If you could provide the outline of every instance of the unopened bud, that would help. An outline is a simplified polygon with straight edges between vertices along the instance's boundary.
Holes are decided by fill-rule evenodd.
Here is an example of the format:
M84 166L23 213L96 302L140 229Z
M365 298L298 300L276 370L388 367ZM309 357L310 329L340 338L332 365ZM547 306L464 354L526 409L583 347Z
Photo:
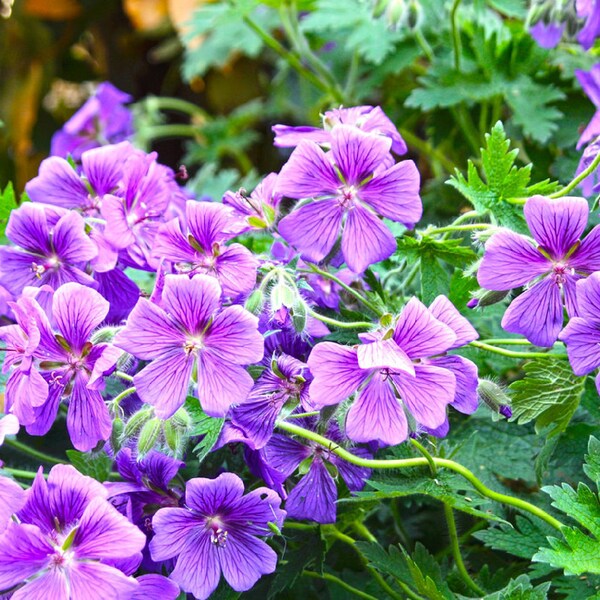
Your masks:
M143 456L149 452L155 445L158 439L162 429L163 421L157 418L154 418L145 423L139 435L137 446L138 454L139 456Z
M125 426L124 431L125 439L136 435L138 431L142 428L147 421L153 417L153 410L150 408L143 408L132 415L128 420Z
M91 343L95 345L101 343L112 342L112 341L120 328L118 327L112 327L108 326L99 329L92 334L90 338Z
M510 399L508 395L502 387L496 383L490 380L480 379L478 385L477 391L479 399L495 413L503 414L505 416L508 414L506 409L510 410ZM510 416L512 416L512 412L510 412Z
M270 297L270 303L272 311L276 311L283 306L290 308L294 305L298 296L297 290L290 285L286 280L282 278L275 284L271 290Z
M163 428L165 440L169 448L172 452L177 453L182 444L182 440L183 438L181 430L177 427L169 420L164 423L164 428Z
M416 0L411 0L409 3L407 12L406 17L406 23L409 29L413 30L417 30L421 27L423 20L423 11L420 3Z
M264 303L264 296L263 292L259 288L250 294L244 305L246 309L254 315L258 315L262 311Z
M110 438L110 445L112 449L115 453L119 451L121 446L122 437L124 430L124 424L121 418L118 417L113 419L113 423L112 430Z
M176 411L176 412L169 420L175 427L183 431L187 431L191 425L191 419L187 411L183 407Z
M473 308L477 307L481 308L493 305L501 301L508 296L511 290L498 291L481 289L473 294L473 297L467 305L469 308Z
M407 8L405 0L389 0L385 12L385 17L390 29L397 31L401 28L407 17Z

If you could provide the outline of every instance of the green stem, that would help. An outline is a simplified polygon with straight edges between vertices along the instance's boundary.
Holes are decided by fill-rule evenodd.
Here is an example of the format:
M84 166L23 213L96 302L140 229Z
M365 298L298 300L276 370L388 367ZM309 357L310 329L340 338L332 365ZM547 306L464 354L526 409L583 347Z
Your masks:
M588 176L595 171L600 163L600 152L598 154L588 168L587 168L564 187L556 192L550 195L549 198L556 199L562 197L566 195L572 190L582 181Z
M33 480L38 474L30 471L15 469L6 467L2 467L2 471L11 475L24 479ZM48 476L45 472L42 477L46 478Z
M468 573L461 554L460 547L454 514L452 508L448 503L444 502L444 512L449 533L451 546L455 564L463 580L467 586L479 596L482 597L486 595L486 592L478 586Z
M123 381L133 382L134 380L133 376L130 375L121 371L116 371L111 374L119 378L125 380Z
M310 417L314 416L318 416L320 413L320 411L313 411L311 412L299 413L288 415L287 419L294 419Z
M459 105L450 109L454 118L459 125L466 139L470 144L475 156L480 155L480 142L479 133L473 123L469 113L464 105Z
M456 71L460 71L461 65L461 46L460 31L458 27L456 16L461 0L454 0L454 2L451 11L451 25L453 42L454 52L454 63Z
M343 322L327 317L316 312L310 308L308 308L308 314L326 324L336 327L344 329L370 329L373 327L373 323L363 322L359 321L355 322Z
M356 532L363 537L369 541L376 543L378 540L361 521L355 520L352 525Z
M474 230L483 230L493 227L487 223L474 223L476 224L460 225L454 225L438 228L434 228L425 232L428 234L437 234L449 232L471 231Z
M445 156L446 155L432 146L427 141L423 140L407 129L399 128L399 132L407 144L417 149L424 156L434 158L444 167L448 173L454 173L456 168L453 162Z
M331 534L337 539L350 546L355 550L364 566L375 580L386 593L395 600L403 600L401 596L387 583L383 577L375 568L370 566L367 559L363 555L356 547L356 540L340 531L333 525L326 531Z
M293 53L289 51L250 17L246 15L243 18L246 25L252 29L262 40L265 44L274 51L290 65L295 70L307 80L320 90L331 95L336 102L344 103L344 98L334 89L332 89L311 71L305 67L300 59Z
M437 467L434 460L432 456L425 448L420 442L413 438L409 438L410 443L421 452L426 459L428 463L432 475L434 478L437 474Z
M311 270L321 276L334 282L347 292L353 296L380 318L384 314L378 307L363 296L356 290L346 284L336 276L319 268L315 264L307 263Z
M359 71L360 63L360 54L356 50L352 56L344 89L344 94L348 100L351 104L354 94L354 89L358 80Z
M414 32L415 38L418 44L422 49L427 58L431 63L435 59L434 54L432 49L430 45L427 41L425 37L424 37L420 28L416 28Z
M164 124L162 125L155 125L148 127L143 130L143 138L146 140L153 140L163 138L171 138L186 137L193 138L198 136L200 132L197 125L187 124Z
M119 405L122 400L127 397L135 393L136 392L136 388L135 387L131 387L126 389L117 395L112 401L113 404Z
M279 421L275 424L284 431L318 443L341 458L355 465L375 469L395 469L428 466L429 462L427 458L421 457L406 459L367 459L361 458L340 447L334 442L316 433L285 421ZM446 468L459 474L471 483L476 490L484 496L497 502L509 505L534 515L543 520L559 531L564 527L562 523L538 507L524 500L494 491L483 484L469 469L454 461L437 457L431 457L437 468Z
M307 570L303 570L301 575L313 578L326 580L334 583L356 596L368 600L378 600L377 598L350 585L334 575L327 573L319 574L319 573Z
M4 442L5 445L9 446L22 453L30 456L42 462L50 464L67 464L67 462L34 449L15 439L11 439L7 437Z
M469 345L479 349L484 350L508 357L515 358L529 359L532 358L566 358L566 355L561 355L538 352L518 352L496 347L480 341L473 341Z
M479 340L481 343L497 345L533 345L530 341L526 339L502 338L492 338L488 339Z
M171 110L187 114L193 117L201 117L207 120L209 119L208 113L200 107L193 103L179 98L151 96L139 104L146 107L150 110Z

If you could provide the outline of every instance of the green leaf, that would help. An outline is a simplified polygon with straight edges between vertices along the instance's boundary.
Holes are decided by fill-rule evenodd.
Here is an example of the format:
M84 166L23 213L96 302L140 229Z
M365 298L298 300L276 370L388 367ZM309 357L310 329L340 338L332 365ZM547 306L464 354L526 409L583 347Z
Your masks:
M11 211L18 207L13 185L10 181L0 194L0 244L8 244L8 240L5 235L6 228Z
M327 34L339 34L345 48L349 54L356 52L367 62L378 65L382 63L385 58L393 52L395 43L399 38L399 34L392 32L383 18L374 18L368 4L359 0L346 0L342 2L335 0L318 0L313 11L301 21L301 28L303 32Z
M534 588L532 583L526 575L521 575L515 579L510 581L508 585L503 589L491 594L486 595L482 600L546 600L548 597L548 593L551 584L550 582L542 583Z
M205 414L196 398L192 397L188 397L185 404L185 408L192 420L192 425L189 434L190 437L199 436L203 436L202 440L194 447L193 451L196 456L199 463L203 461L213 448L217 441L224 424L225 419L211 417Z
M103 482L107 480L112 469L113 461L105 452L80 452L76 450L67 450L66 454L70 462L78 471L84 475L90 476L98 481Z
M563 540L552 537L547 538L551 548L542 548L532 559L533 561L548 563L554 567L562 568L566 574L580 575L584 573L600 574L600 500L597 493L584 483L580 482L576 490L566 483L561 486L549 486L542 488L553 500L552 505L566 514L573 519L585 530L589 531L589 535L576 526L562 528ZM600 445L596 438L591 437L588 446L588 454L586 458L586 473L591 472L596 478L597 474L596 468L600 459Z
M600 488L600 441L591 435L588 445L588 453L585 458L586 462L583 468L586 475Z
M546 541L546 537L553 529L539 520L534 522L520 515L516 515L516 525L504 524L473 533L473 536L483 542L486 546L495 550L503 551L523 559L531 560L532 557Z
M386 479L367 480L367 489L356 493L351 497L338 500L339 505L347 503L358 503L375 499L379 500L418 495L423 495L448 504L457 510L476 516L491 520L504 521L500 517L496 516L487 508L491 506L489 501L478 496L461 476L449 471L439 471L434 479L425 468L419 471L414 470L410 472L400 471L394 474L381 475Z
M535 420L537 431L545 429L549 438L557 435L565 430L580 402L584 389L585 378L574 375L568 361L560 359L528 362L524 366L525 377L513 383L510 387L513 418L521 424Z

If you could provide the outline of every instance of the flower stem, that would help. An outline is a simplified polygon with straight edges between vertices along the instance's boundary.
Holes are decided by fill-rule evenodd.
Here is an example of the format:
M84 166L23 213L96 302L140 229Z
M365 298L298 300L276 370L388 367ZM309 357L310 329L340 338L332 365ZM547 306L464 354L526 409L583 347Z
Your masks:
M321 315L310 308L308 308L308 314L314 318L321 321L326 324L336 327L344 329L370 329L373 327L373 323L359 321L355 322L344 322L340 321Z
M453 42L454 50L454 65L456 70L460 72L461 64L461 46L460 31L458 27L456 16L461 0L454 0L451 11L450 15L451 19L451 25Z
M508 350L503 348L499 348L480 341L474 341L469 344L476 348L512 358L520 358L524 359L537 358L567 358L567 355L563 355L540 352L521 352Z
M593 173L600 164L600 152L598 154L588 168L587 168L576 177L568 184L564 187L553 194L549 195L549 198L554 199L562 197L566 195L572 190L577 187L577 185L592 173Z
M200 117L204 120L208 120L208 113L196 104L179 98L158 96L150 96L139 104L147 109L156 111L161 110L171 110L190 115L192 117Z
M348 584L339 578L329 573L318 574L320 573L307 570L303 570L301 575L313 578L321 579L335 583L350 593L366 600L378 600L377 598Z
M307 412L288 415L287 419L294 419L310 417L314 416L318 416L320 413L319 411L314 411L310 412Z
M448 173L453 173L456 167L452 161L446 157L444 153L432 146L427 141L423 140L407 129L399 128L398 130L401 135L407 144L417 149L424 156L436 159Z
M315 265L310 263L307 263L311 270L321 276L334 282L358 300L380 318L384 313L375 305L363 296L356 290L346 284L336 276L321 269Z
M437 234L449 232L456 232L478 230L484 230L493 226L487 223L474 223L476 224L460 225L454 225L438 228L431 229L425 232L428 234Z
M16 469L6 467L2 467L2 471L11 475L15 477L20 477L18 478L33 480L37 475L37 473L29 471ZM42 477L47 478L48 475L44 472Z
M407 459L365 459L354 455L327 438L316 433L285 421L279 421L275 424L281 429L291 434L296 435L315 442L323 446L333 453L350 463L359 466L375 469L396 469L429 466L429 460L424 457L419 457ZM509 505L534 515L543 520L558 530L562 529L564 525L542 509L524 500L494 491L481 482L469 469L454 461L437 457L431 457L437 469L446 468L459 474L471 483L476 490L485 497L503 504Z
M134 380L133 376L130 375L121 371L115 371L111 374L122 379L129 382L133 382Z
M444 512L449 533L451 546L455 564L465 584L479 596L482 597L486 595L486 592L478 586L468 573L461 554L460 547L454 514L452 508L448 503L444 502Z
M523 345L528 346L533 344L527 339L503 338L491 338L489 339L478 340L482 343L496 345Z
M11 447L20 452L38 460L50 464L67 464L67 462L34 449L15 439L11 439L7 437L4 442L4 444Z
M122 400L127 397L135 393L136 392L136 388L135 387L131 387L126 389L117 395L112 401L113 404L118 405L119 405Z

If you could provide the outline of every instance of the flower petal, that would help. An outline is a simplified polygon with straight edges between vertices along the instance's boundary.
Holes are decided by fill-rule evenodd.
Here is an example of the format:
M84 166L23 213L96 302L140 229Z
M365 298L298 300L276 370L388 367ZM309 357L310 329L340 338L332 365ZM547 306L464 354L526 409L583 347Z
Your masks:
M447 369L429 365L415 365L416 377L413 378L402 374L393 376L394 381L400 392L402 400L419 424L434 429L440 426L446 420L446 406L454 400L456 387L456 380L453 372Z
M55 600L64 600L71 597L65 572L61 569L53 567L45 571L38 577L28 582L16 591L10 596L11 600L30 600L34 599Z
M264 487L260 487L250 492L237 500L232 508L232 513L228 518L228 523L235 524L236 530L241 531L247 534L263 536L270 536L272 533L268 526L268 523L273 523L282 528L286 516L286 512L280 508L281 502L281 498L274 490Z
M71 282L63 285L56 291L53 297L52 315L58 329L68 343L72 351L77 354L81 353L85 344L89 341L90 334L105 318L109 309L109 302L102 297L96 290Z
M267 460L268 467L274 470L281 475L282 480L287 478L294 473L302 461L312 454L311 449L307 446L297 441L285 436L276 433L262 451Z
M179 596L180 590L177 584L171 580L161 575L155 574L148 574L137 578L138 588L131 597L131 600L176 600Z
M382 173L375 176L360 189L359 196L362 201L368 204L382 216L404 224L410 228L421 219L423 209L419 193L420 185L420 175L414 162L408 159L398 163Z
M169 508L160 508L152 518L152 526L154 533L149 545L149 550L154 561L164 561L177 556L184 550L188 537L193 537L196 529L203 526L203 519L184 508Z
M107 224L104 230L104 236L111 246L117 249L122 249L127 247L136 243L136 238L128 220L124 199L108 194L103 198L101 212Z
M477 392L478 382L478 368L474 363L467 359L460 356L452 355L430 359L432 365L450 370L454 374L456 381L456 388L454 397L451 403L452 407L464 414L472 414L478 408L478 396Z
M69 577L71 598L84 598L88 600L130 600L138 587L138 583L132 577L128 577L118 569L99 562L77 562L69 571Z
M30 251L46 255L51 252L49 227L48 226L46 215L43 205L31 203L25 203L18 208L11 211L6 229L6 235L13 244Z
M523 293L512 302L504 314L501 324L506 331L522 334L535 345L549 347L557 340L563 324L563 305L559 286L550 276L534 285Z
M145 360L150 360L161 357L165 354L176 349L183 349L185 342L185 335L165 312L162 308L142 297L134 307L128 319L125 327L118 332L114 339L114 344L140 359Z
M576 284L577 304L580 316L586 319L600 321L600 273L594 273L587 278L578 280Z
M334 480L321 459L317 457L313 461L308 472L303 476L290 493L286 501L286 510L290 518L311 520L323 524L336 522L336 514L337 488Z
M25 502L25 492L16 482L4 476L0 476L0 534L4 532L10 521L10 517L21 509Z
M456 342L456 334L449 326L435 318L432 313L417 298L411 298L402 311L397 320L393 338L400 348L412 359L429 357L446 351L454 346Z
M347 414L346 423L346 434L352 440L358 442L378 441L384 444L391 445L399 444L405 440L408 434L408 426L404 410L396 396L388 378L377 371L358 395ZM410 375L406 376L413 379Z
M302 140L294 150L287 162L282 168L278 177L275 192L284 196L297 199L306 198L312 198L336 194L337 190L341 183L331 163L322 149L315 142Z
M178 323L182 325L186 331L192 334L200 333L205 329L214 313L220 305L221 287L215 278L205 275L196 275L191 279L186 275L166 275L165 280L162 301L165 309L174 319Z
M252 378L243 367L226 361L215 355L207 349L199 353L198 364L198 398L205 413L214 417L224 417L227 413L232 404L241 403L246 399L252 388L254 383Z
M568 265L584 273L591 273L600 270L600 225L596 225L590 232L581 242L580 246L575 250L568 260Z
M589 209L586 199L575 197L566 197L558 199L552 199L537 195L528 199L524 207L524 215L530 230L535 239L550 255L553 259L561 260L572 246L578 241L587 224Z
M214 243L219 243L232 238L236 234L231 232L235 220L229 207L219 203L188 200L186 204L186 216L188 229L193 237L205 251L212 254L212 247Z
M287 242L297 248L307 260L319 262L331 252L340 232L344 210L336 199L321 200L307 204L295 210L281 220L278 225L278 232ZM283 179L280 175L279 180Z
M194 359L194 354L187 354L182 347L168 350L148 365L134 376L134 385L142 401L153 406L157 417L163 419L168 419L184 404L190 383Z
M338 403L346 399L355 392L370 372L362 370L359 366L356 349L329 342L322 342L314 347L308 359L307 363L314 378L310 385L309 392L311 403L317 408Z
M408 356L397 344L393 339L386 339L366 344L362 344L357 347L358 366L363 369L386 368L398 370L414 375L414 367L412 361Z
M465 317L461 315L454 305L446 296L441 295L436 297L429 307L430 313L439 321L445 324L453 330L456 335L456 340L451 348L457 348L477 339L479 335L475 329Z
M364 179L372 174L388 156L391 148L391 139L386 137L365 132L351 125L340 125L333 128L331 132L332 143L330 150L347 186L355 186L360 184Z
M108 440L112 431L112 421L106 405L99 391L87 388L88 377L78 374L75 378L69 404L67 416L67 427L71 441L76 449L85 452L91 450L101 441Z
M342 252L349 269L355 273L361 273L369 266L387 258L395 252L397 244L395 239L389 228L375 215L358 203L349 211L342 235Z
M79 560L88 559L103 559L126 558L142 551L146 543L146 537L142 531L121 514L104 498L94 497L87 506L79 522L73 542L74 549Z
M588 374L600 365L600 320L588 321L582 318L576 317L571 319L559 335L559 339L565 343L567 347L567 352L571 366L575 375L582 376Z
M115 190L123 175L123 163L128 153L132 151L132 146L127 141L119 144L113 144L91 149L83 153L81 157L82 169L88 181L98 196L102 197Z
M551 269L551 262L539 252L525 237L508 230L502 230L492 235L485 245L485 253L477 273L478 284L487 289L503 291L518 287L527 283Z
M235 296L249 293L254 287L256 283L256 275L259 264L258 261L250 251L244 246L240 244L232 244L226 247L218 257L215 266L218 279L225 295Z

